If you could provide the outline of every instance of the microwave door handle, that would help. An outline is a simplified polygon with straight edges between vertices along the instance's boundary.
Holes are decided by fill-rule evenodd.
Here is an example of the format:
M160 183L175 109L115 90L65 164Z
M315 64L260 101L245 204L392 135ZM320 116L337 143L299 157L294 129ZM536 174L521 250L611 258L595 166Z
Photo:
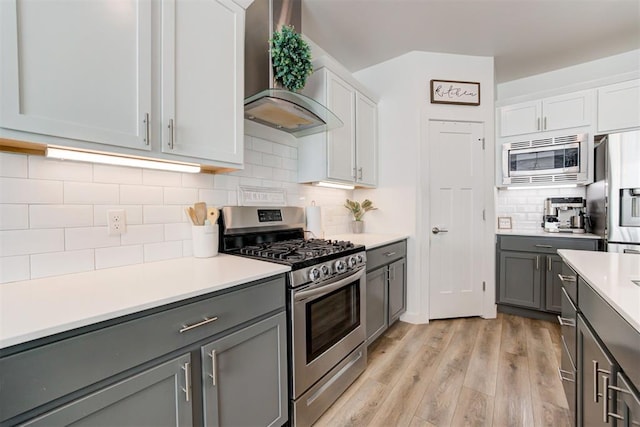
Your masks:
M365 269L361 269L356 273L348 276L333 283L325 285L320 286L312 289L301 291L294 291L294 301L297 302L311 298L317 296L323 295L329 293L346 285L361 278L365 274Z

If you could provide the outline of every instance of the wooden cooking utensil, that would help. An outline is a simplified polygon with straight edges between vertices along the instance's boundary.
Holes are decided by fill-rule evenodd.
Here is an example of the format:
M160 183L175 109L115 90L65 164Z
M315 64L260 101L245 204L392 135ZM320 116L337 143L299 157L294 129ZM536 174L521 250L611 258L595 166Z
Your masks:
M195 213L197 220L197 225L203 225L207 215L206 208L206 203L202 202L198 202L194 204L194 207Z
M208 209L207 207L207 217L212 225L216 224L219 217L219 211L217 208L213 207L209 207Z
M198 225L197 222L198 221L196 216L195 211L193 207L186 207L185 210L193 225Z

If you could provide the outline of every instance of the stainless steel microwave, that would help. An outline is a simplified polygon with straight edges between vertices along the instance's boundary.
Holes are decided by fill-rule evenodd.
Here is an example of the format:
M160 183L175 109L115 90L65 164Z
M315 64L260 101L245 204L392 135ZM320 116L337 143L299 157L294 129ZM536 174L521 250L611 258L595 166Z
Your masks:
M588 139L587 134L577 134L568 136L552 137L542 139L510 142L503 144L503 184L543 184L566 183L578 183L585 182L587 178L587 147Z

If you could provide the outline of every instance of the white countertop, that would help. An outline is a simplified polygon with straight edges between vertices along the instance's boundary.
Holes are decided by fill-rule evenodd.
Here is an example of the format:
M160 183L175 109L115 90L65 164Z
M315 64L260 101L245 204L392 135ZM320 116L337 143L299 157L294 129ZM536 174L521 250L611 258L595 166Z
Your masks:
M630 280L640 280L640 256L633 254L623 254L619 253L566 250L560 249L558 253L578 274L584 280L628 322L640 333L640 287Z
M6 347L151 308L216 291L289 271L290 267L282 265L223 254L210 258L182 258L33 280L0 284L0 348Z
M547 232L542 229L536 230L506 230L502 229L496 230L496 234L501 235L526 236L544 237L559 238L572 238L595 239L601 239L601 237L597 235L589 233L583 233L579 234L575 233Z
M408 238L408 235L398 234L386 234L364 233L360 233L358 234L345 234L326 236L326 239L335 240L343 240L352 242L352 243L364 245L367 249L371 249L400 241Z

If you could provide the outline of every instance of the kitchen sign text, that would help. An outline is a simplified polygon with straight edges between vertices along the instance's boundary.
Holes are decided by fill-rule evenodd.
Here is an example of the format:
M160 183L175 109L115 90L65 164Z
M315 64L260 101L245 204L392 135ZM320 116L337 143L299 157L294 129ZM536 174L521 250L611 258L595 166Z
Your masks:
M480 105L480 83L476 82L471 82L444 80L430 80L431 103L451 104L470 105Z

